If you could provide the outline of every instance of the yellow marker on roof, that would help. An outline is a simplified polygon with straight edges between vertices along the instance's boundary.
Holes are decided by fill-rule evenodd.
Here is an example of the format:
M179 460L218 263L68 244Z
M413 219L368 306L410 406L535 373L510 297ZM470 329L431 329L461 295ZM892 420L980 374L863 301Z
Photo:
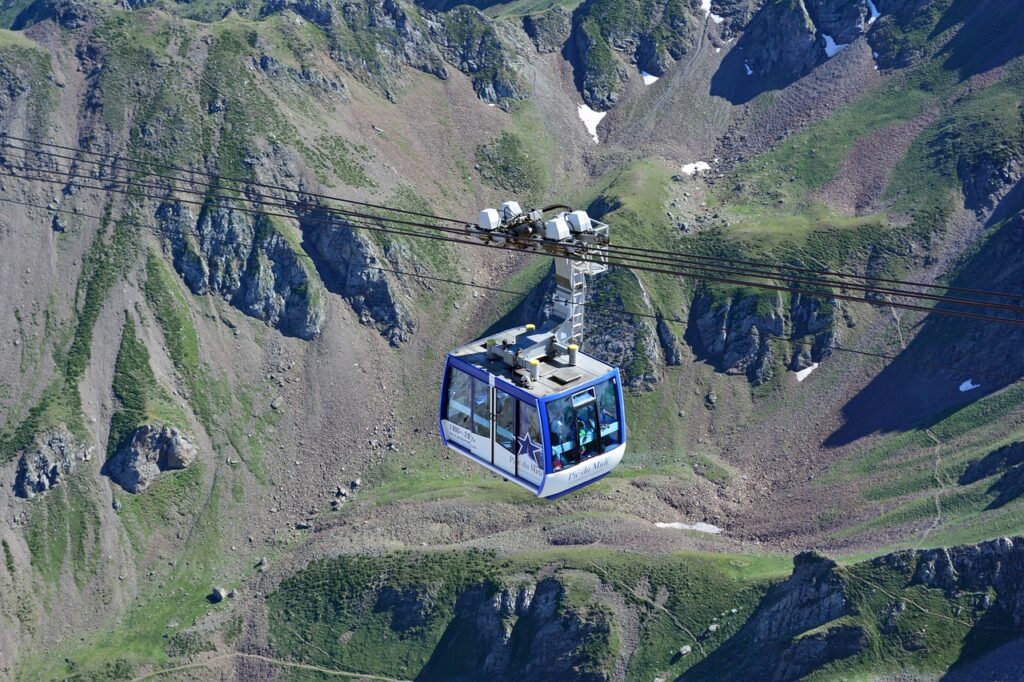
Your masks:
M536 329L536 328L535 324L530 323L525 325L526 330L528 331L532 331Z

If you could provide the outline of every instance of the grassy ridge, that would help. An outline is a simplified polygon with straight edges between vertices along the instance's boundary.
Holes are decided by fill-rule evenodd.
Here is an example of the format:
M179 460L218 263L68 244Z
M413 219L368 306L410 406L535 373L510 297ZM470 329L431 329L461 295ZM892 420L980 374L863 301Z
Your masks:
M703 646L709 650L729 637L752 611L769 584L786 571L789 559L695 554L649 557L600 549L565 549L516 555L506 560L478 552L406 553L376 557L342 557L317 561L284 583L269 599L272 642L278 653L290 659L331 667L408 678L419 673L454 616L455 599L464 590L477 585L493 592L500 585L530 584L553 569L563 587L560 609L572 608L592 613L605 609L594 597L595 575L641 612L640 644L627 676L631 680L649 680L654 674L678 674L701 658L704 650L696 646L693 658L681 659L674 654L683 643L695 643L688 629L702 629L714 619L721 620L721 627ZM587 660L607 671L619 634L612 628L599 643L592 642ZM420 616L410 628L408 608L389 606L378 596L390 589L405 592L405 601L420 604ZM653 599L667 592L664 608L656 606ZM720 614L734 608L738 612L723 619ZM396 619L404 625L395 629Z

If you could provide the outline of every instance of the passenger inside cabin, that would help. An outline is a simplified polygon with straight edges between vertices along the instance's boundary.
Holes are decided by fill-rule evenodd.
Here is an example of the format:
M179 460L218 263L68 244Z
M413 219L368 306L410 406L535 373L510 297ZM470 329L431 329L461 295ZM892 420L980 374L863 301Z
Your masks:
M578 440L580 451L580 459L586 459L598 454L598 442L596 430L595 409L595 405L591 403L577 409L577 420Z

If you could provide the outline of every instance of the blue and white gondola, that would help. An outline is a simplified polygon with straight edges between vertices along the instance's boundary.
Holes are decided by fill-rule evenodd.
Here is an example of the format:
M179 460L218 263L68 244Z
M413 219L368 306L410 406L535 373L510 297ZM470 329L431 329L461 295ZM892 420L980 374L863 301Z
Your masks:
M512 368L490 349L499 347L506 353L528 348L546 338L528 325L486 337L456 349L448 355L443 380L439 423L444 445L543 498L555 498L599 480L619 464L626 447L626 423L619 370L574 349L571 356L546 357L531 363L529 386L523 386L522 369Z

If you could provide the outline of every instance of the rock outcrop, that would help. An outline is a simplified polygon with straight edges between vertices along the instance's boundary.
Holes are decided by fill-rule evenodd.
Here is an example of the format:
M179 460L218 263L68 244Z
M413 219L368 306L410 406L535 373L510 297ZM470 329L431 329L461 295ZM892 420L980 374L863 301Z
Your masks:
M653 312L639 280L633 272L625 269L618 269L589 280L588 301L591 305L586 311L584 329L585 351L602 361L620 369L624 385L634 388L650 388L660 380L662 365L669 364L662 354L662 348L659 344L663 336L649 318L631 315L623 311ZM642 303L640 310L626 306L624 295L632 295ZM671 332L666 326L664 340L672 354Z
M394 0L359 0L338 5L322 0L272 0L263 6L264 15L290 10L322 28L327 33L332 58L362 80L367 81L391 99L403 66L408 66L443 79L448 79L447 62L471 78L475 91L481 99L507 108L509 101L526 97L526 91L512 62L513 49L503 44L492 23L476 9L467 5L441 12L432 13L404 6Z
M382 248L351 228L344 219L323 211L314 211L305 215L301 221L306 249L312 258L328 290L344 297L350 304L362 323L376 327L396 347L408 339L415 326L411 312L395 291L396 281L385 270L403 270L404 258L400 246L393 242Z
M785 330L785 315L779 295L764 295L736 292L724 300L716 301L710 293L698 294L691 307L687 338L696 355L713 363L718 370L734 375L743 373L754 386L762 384L773 378L778 358L770 343L770 339L782 336Z
M690 674L699 679L709 677L729 681L749 680L751 676L776 682L786 682L799 679L829 662L854 655L868 647L867 633L859 626L838 620L854 612L844 580L836 562L814 552L804 552L795 556L793 572L789 578L768 590L755 612L736 634L706 659L685 674L681 679L690 679Z
M851 2L844 0L805 0L806 9L814 25L819 32L832 38L837 45L849 44L866 30L870 16L870 11L866 3L862 1Z
M556 52L561 49L569 37L572 26L570 13L559 5L541 14L528 15L523 18L523 28L534 44L539 53L544 54Z
M483 100L507 108L512 100L525 99L527 92L520 80L510 58L511 51L503 45L491 21L477 10L468 6L461 6L446 12L435 15L431 27L431 36L447 62L453 65L471 78L475 92Z
M961 180L965 207L981 214L991 211L1008 192L1024 178L1024 148L1014 148L1001 144L999 148L981 150L973 159L962 153L956 164L957 175Z
M302 257L267 216L236 211L226 200L214 208L204 208L197 220L187 208L177 203L164 203L156 212L163 231L171 240L174 266L194 294L217 294L246 314L266 322L288 335L310 340L318 335L323 324L324 304L320 283L313 269L304 263Z
M785 82L789 82L807 73L825 59L823 44L819 44L817 30L802 0L786 0L782 2L768 3L753 19L738 44L751 78Z
M913 583L941 590L951 596L966 592L985 593L992 588L997 596L989 608L1001 611L1019 634L1024 630L1024 538L1001 538L977 544L917 551L909 550L878 557L872 563L879 566L913 566Z
M761 385L771 380L788 357L788 368L797 371L829 357L839 334L837 320L841 309L837 300L828 300L799 293L792 294L786 307L780 294L736 290L721 300L707 291L697 293L691 306L686 338L696 356L713 364L718 370L730 375L745 375L753 385ZM772 339L805 339L805 346L792 349L786 343L772 345Z
M839 299L824 299L794 292L790 297L789 315L790 319L789 337L805 339L805 347L794 350L789 365L789 370L798 371L832 356L833 346L839 341L840 329L837 316L843 312Z
M602 682L608 678L602 653L608 653L612 624L609 613L600 609L569 605L564 602L565 588L557 579L549 578L533 584L498 589L488 584L468 589L459 596L455 606L455 615L421 676L426 679L444 679L456 682L484 679L498 681L527 680L553 682L571 679L586 682Z
M44 493L58 485L75 470L78 464L91 458L91 448L80 443L71 433L64 429L54 429L38 436L33 446L22 452L19 459L14 486L14 495L24 498L31 498L38 494Z
M959 485L967 485L991 476L1004 472L1010 468L1016 467L1024 462L1024 442L1015 442L994 450L981 459L972 461L958 480Z
M185 469L194 461L196 454L194 445L177 429L166 426L146 424L138 427L127 441L105 464L104 471L113 480L128 492L138 493L146 489L162 472Z
M703 23L703 17L695 17L691 5L675 0L643 0L630 11L624 11L622 5L614 0L588 0L574 11L571 35L563 53L573 64L576 83L586 104L597 110L607 110L620 98L622 84L628 77L622 60L651 75L662 76L671 64L683 58L692 48Z
M357 0L336 5L328 0L271 0L262 7L263 16L289 10L322 28L327 35L331 57L359 78L374 86L386 96L393 98L394 83L400 76L401 68L406 65L446 80L448 73L440 56L422 27L421 22L399 3L392 0Z
M279 83L288 83L305 86L325 95L332 95L340 102L348 102L347 88L343 82L335 78L328 77L318 70L306 64L298 68L293 67L268 54L262 54L257 58L253 58L254 66L267 75L270 79Z
M36 0L31 3L15 17L10 28L14 30L22 30L34 24L47 20L52 20L61 27L67 29L76 29L85 26L90 19L94 10L90 3L79 0Z

